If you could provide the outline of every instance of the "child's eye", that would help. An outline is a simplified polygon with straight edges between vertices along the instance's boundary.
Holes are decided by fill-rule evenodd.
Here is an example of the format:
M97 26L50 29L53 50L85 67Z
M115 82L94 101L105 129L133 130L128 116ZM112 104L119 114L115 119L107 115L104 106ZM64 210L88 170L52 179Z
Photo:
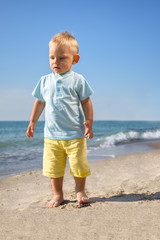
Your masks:
M65 57L61 57L58 59L63 60L65 59Z

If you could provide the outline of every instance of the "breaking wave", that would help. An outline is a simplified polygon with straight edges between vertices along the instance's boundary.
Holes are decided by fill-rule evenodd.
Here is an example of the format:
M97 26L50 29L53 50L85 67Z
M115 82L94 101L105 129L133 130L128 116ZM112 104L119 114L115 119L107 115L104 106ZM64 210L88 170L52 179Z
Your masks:
M103 136L103 140L99 138L98 137L96 141L99 142L99 146L95 147L94 148L94 149L99 148L105 148L114 146L124 144L136 142L148 140L155 140L160 139L160 130L155 130L157 131L150 131L142 132L144 133L134 131L122 132L117 133L110 136L104 137Z

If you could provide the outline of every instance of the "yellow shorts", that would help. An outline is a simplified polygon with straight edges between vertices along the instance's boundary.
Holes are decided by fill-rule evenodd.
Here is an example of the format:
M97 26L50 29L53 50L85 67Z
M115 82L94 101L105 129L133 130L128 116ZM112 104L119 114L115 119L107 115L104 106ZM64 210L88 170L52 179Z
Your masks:
M82 138L67 140L54 140L46 138L44 140L43 167L43 175L49 177L54 178L58 178L64 176L66 164L66 162L67 156L69 160L70 170L71 175L82 178L86 177L90 175L90 171L87 159L86 142L86 138Z

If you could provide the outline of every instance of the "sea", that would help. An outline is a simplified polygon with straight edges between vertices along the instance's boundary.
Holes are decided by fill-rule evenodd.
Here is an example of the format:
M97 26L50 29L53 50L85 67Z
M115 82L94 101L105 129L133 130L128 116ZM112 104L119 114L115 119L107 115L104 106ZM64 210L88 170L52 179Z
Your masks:
M148 147L147 142L160 141L160 121L95 121L93 124L94 138L90 140L87 140L88 150L88 161L99 161L103 159L113 158L113 160L116 156L149 151L154 148L149 146ZM42 170L43 142L43 136L44 122L40 120L37 125L34 138L28 139L25 135L26 130L29 122L25 121L0 121L0 178L2 178L11 175L19 174L23 172L37 170Z

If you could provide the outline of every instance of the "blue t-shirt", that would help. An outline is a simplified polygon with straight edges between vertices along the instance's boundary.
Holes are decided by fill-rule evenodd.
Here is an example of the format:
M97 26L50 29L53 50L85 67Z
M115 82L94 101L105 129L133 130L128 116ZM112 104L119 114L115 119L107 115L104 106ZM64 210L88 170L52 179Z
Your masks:
M45 108L45 118L44 137L52 139L61 140L65 140L77 138L80 138L84 136L85 128L83 124L84 120L84 116L80 101L81 101L89 97L93 92L92 88L90 87L88 83L83 76L79 74L72 71L73 72L69 72L62 74L56 74L52 73L41 77L39 81L32 94L35 97L46 103Z

